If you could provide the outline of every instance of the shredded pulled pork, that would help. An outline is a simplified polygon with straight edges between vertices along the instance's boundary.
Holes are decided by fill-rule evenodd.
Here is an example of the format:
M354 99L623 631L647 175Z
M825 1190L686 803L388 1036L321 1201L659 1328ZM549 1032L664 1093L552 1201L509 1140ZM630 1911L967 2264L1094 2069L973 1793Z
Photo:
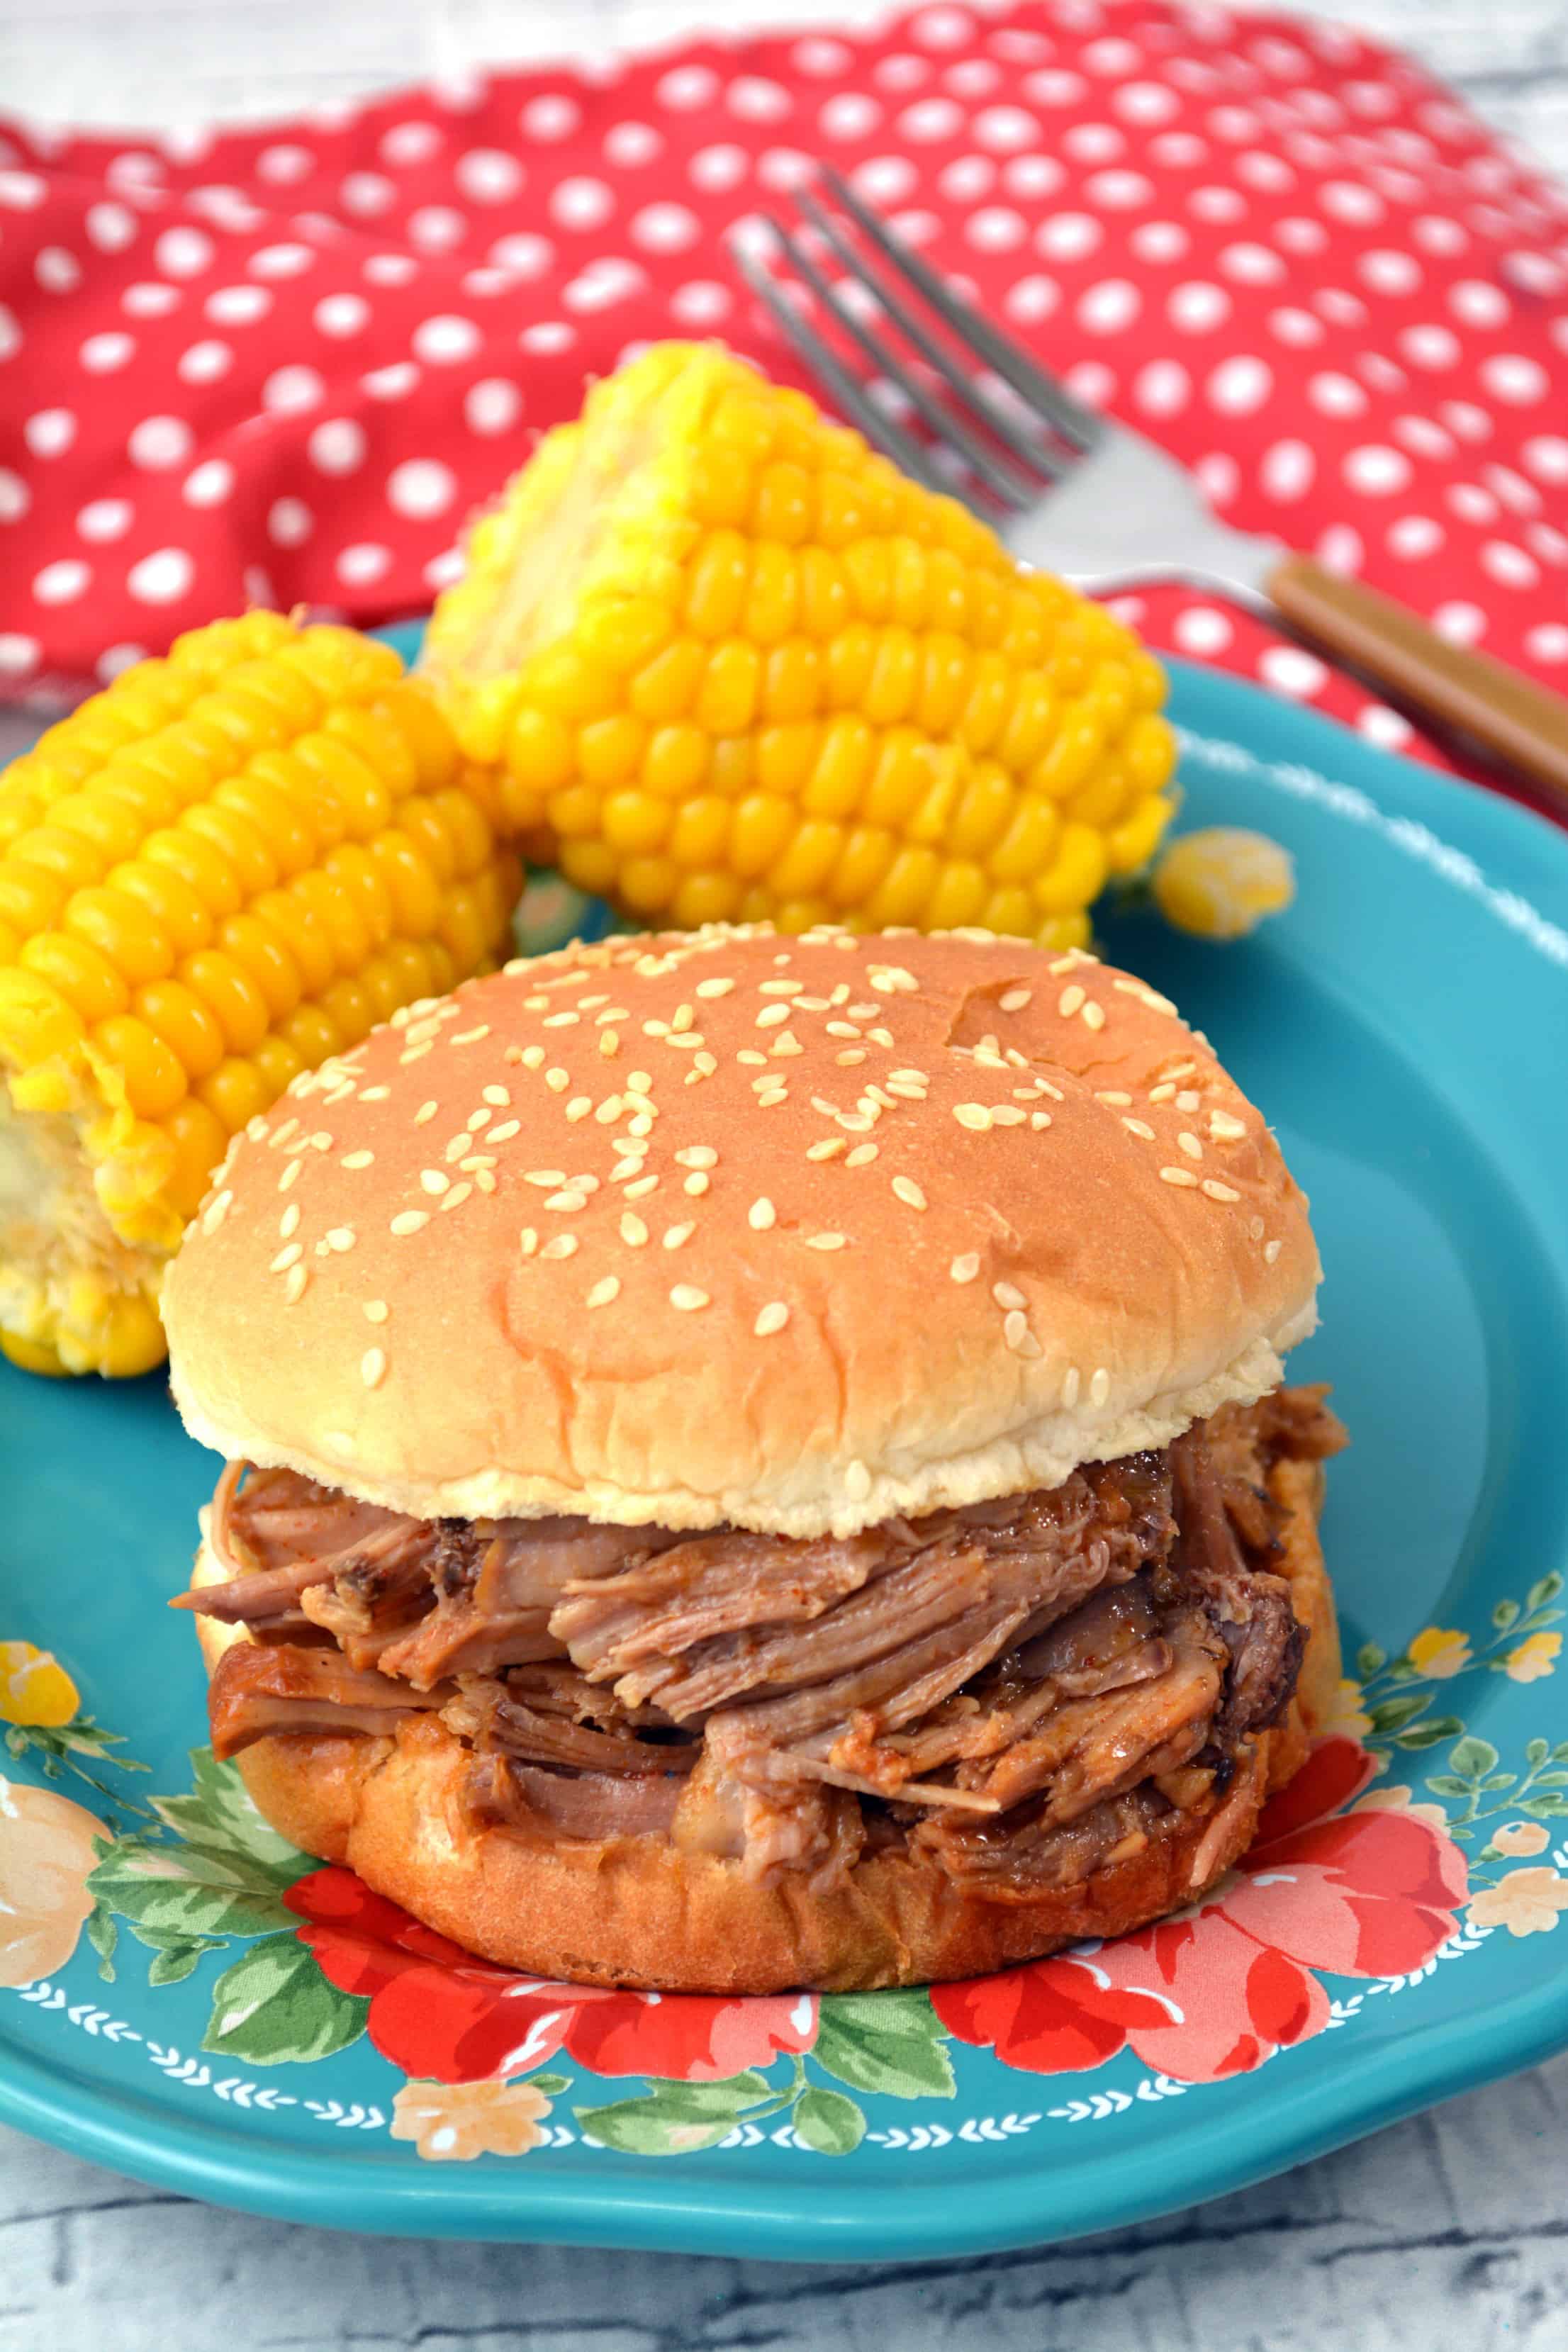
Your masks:
M1271 1571L1277 1515L1266 1480L1278 1458L1322 1459L1346 1442L1320 1390L1294 1389L1214 1414L1167 1450L1083 1467L1056 1488L877 1527L847 1540L795 1541L722 1528L699 1537L573 1519L416 1522L290 1474L229 1465L214 1499L208 1543L229 1577L175 1602L248 1628L255 1639L225 1654L212 1685L213 1736L220 1756L279 1730L387 1733L407 1709L431 1709L472 1752L467 1799L475 1821L533 1837L662 1834L682 1850L738 1858L752 1874L832 1884L863 1851L918 1850L997 1899L1076 1880L1139 1849L1184 1811L1222 1793L1248 1736L1279 1718L1294 1687L1303 1639L1284 1580Z

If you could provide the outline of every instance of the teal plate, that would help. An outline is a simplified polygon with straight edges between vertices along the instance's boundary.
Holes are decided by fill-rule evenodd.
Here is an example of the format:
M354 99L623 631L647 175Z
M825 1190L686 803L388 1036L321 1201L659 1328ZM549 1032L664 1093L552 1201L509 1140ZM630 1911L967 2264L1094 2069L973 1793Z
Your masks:
M1321 719L1219 676L1174 667L1187 822L1256 824L1289 845L1300 877L1297 906L1251 943L1217 950L1129 914L1107 921L1108 949L1174 995L1268 1113L1311 1196L1327 1272L1324 1328L1296 1359L1300 1377L1329 1380L1356 1442L1332 1470L1326 1531L1354 1672L1338 1721L1268 1822L1265 1841L1196 1914L1160 1929L971 1985L847 2000L668 2000L538 1985L473 1962L274 1836L202 1752L202 1684L188 1628L161 1606L182 1581L216 1464L182 1435L161 1383L48 1385L0 1367L0 1636L52 1650L70 1681L0 1650L11 1729L0 1818L0 2116L76 2152L174 2189L283 2217L376 2231L826 2259L965 2254L1116 2227L1255 2180L1568 2044L1568 1743L1557 1604L1568 1554L1568 840L1519 808L1393 760Z

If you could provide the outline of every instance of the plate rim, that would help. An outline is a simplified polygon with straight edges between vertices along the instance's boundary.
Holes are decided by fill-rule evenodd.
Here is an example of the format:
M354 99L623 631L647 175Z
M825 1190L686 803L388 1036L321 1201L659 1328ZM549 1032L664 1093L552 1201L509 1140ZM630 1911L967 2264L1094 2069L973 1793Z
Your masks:
M1260 2146L1256 2104L1194 2115L1180 2139L1123 2151L1110 2138L1067 2167L1042 2154L986 2182L981 2200L950 2179L856 2179L852 2200L819 2193L840 2178L805 2169L754 2187L698 2181L681 2166L638 2170L416 2174L363 2150L288 2147L248 2137L226 2116L167 2113L130 2085L101 2086L0 2038L0 2120L76 2155L162 2188L284 2221L381 2234L603 2245L801 2261L951 2258L1050 2243L1146 2221L1253 2185L1463 2092L1530 2066L1568 2046L1568 1977L1548 1978L1471 2016L1413 2025L1385 2047L1358 2053L1359 2064L1300 2088L1271 2074L1271 2123ZM1322 713L1279 698L1228 673L1171 658L1172 676L1229 723L1190 730L1197 746L1228 742L1263 767L1286 765L1277 751L1253 748L1286 730L1291 760L1377 796L1379 778L1398 800L1431 795L1415 816L1484 867L1490 859L1532 865L1531 889L1552 921L1568 922L1568 834L1538 811L1374 745ZM407 646L412 624L378 633Z

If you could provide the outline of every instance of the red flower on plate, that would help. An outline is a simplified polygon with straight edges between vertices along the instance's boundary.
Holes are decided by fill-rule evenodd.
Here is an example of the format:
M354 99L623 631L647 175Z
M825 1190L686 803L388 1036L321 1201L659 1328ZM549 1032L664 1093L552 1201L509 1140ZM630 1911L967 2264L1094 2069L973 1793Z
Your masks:
M932 1988L933 2008L958 2040L992 2048L1005 2063L1035 2073L1091 2069L1128 2046L1152 2069L1188 2082L1213 2082L1256 2068L1277 2052L1321 2032L1331 2013L1318 1971L1367 1979L1405 1974L1424 1965L1456 1931L1455 1910L1468 1893L1464 1855L1429 1815L1386 1803L1342 1811L1363 1793L1377 1768L1354 1741L1334 1737L1319 1744L1296 1779L1264 1810L1256 1845L1209 1895L1189 1911L1121 1938L983 1979Z
M515 2075L533 2069L563 2049L590 2071L605 2076L642 2075L694 2082L717 2081L813 2046L817 2030L817 2000L806 1994L764 1999L655 1994L602 1990L538 1979L478 1958L367 1888L345 1868L325 1867L297 1881L284 1899L305 1923L296 1931L334 1987L370 2000L369 2033L377 2049L412 2077L452 2083Z

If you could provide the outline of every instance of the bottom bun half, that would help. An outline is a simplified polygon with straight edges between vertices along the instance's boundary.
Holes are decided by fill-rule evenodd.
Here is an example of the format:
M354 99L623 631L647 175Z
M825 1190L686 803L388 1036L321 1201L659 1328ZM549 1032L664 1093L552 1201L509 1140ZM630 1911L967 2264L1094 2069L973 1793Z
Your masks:
M1334 1699L1341 1664L1334 1607L1316 1528L1323 1477L1319 1465L1282 1461L1269 1486L1285 1513L1282 1567L1308 1638L1297 1695L1281 1724L1256 1738L1222 1798L1142 1852L1076 1884L1001 1900L963 1888L935 1863L883 1853L858 1862L840 1886L815 1893L803 1878L758 1885L732 1860L681 1853L657 1837L577 1840L475 1827L460 1801L467 1749L433 1717L412 1716L393 1738L289 1734L259 1739L237 1761L254 1801L270 1823L310 1854L353 1868L366 1885L478 1956L540 1976L595 1985L728 1994L868 1990L959 1979L1047 1955L1080 1939L1114 1937L1191 1904L1223 1876L1253 1842L1263 1801L1294 1774ZM199 1619L211 1667L228 1632Z

